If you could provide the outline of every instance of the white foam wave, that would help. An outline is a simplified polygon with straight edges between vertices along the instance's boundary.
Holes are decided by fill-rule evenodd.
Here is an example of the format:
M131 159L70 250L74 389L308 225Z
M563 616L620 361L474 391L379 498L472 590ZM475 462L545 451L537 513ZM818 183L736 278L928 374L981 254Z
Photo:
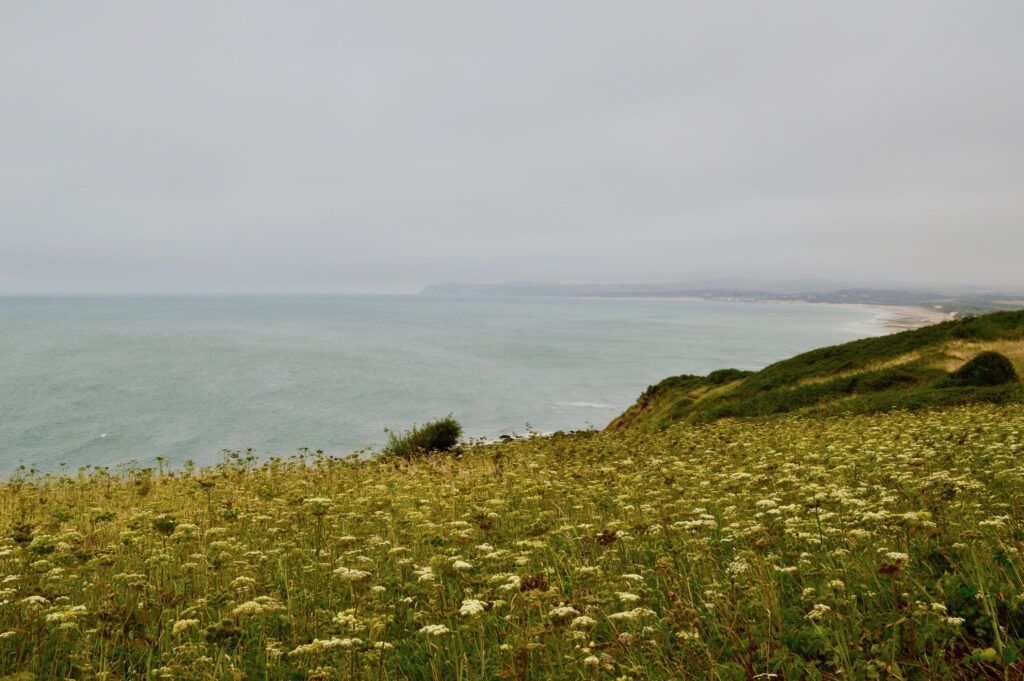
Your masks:
M564 406L585 408L604 409L613 409L617 408L613 405L601 403L582 401L566 401L555 403L559 406Z

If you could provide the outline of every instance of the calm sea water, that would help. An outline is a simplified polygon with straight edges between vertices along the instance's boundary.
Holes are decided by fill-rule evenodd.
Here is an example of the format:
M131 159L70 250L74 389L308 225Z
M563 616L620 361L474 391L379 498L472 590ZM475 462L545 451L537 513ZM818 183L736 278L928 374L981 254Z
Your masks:
M339 455L383 444L385 426L399 429L453 412L471 437L495 437L503 433L601 427L630 404L646 386L670 375L732 367L754 369L812 347L880 333L870 310L827 306L656 300L432 298L411 296L265 297L0 299L0 476L24 463L52 471L58 464L111 466L133 460L147 465L160 455L175 463L218 461L221 449L255 448L261 456L288 455L303 446Z

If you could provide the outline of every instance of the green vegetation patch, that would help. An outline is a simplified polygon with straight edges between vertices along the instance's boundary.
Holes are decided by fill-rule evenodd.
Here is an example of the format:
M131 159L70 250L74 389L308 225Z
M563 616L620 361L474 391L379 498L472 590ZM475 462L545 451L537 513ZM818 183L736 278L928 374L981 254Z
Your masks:
M754 373L724 370L705 377L683 376L668 379L644 392L638 402L608 426L613 430L629 428L663 429L679 421L702 423L728 417L752 417L794 412L859 413L874 410L965 404L975 399L980 402L1023 400L1024 394L1011 361L997 353L985 352L951 376L942 365L948 361L947 351L953 344L1001 342L1024 343L1024 311L1005 311L957 321L951 321L919 329L814 350L774 364ZM990 391L987 386L1015 384L1006 390Z
M411 430L402 433L388 432L388 443L384 449L383 454L407 459L428 454L451 451L458 444L462 434L462 426L451 414L446 417L426 424L422 426L413 426Z
M1009 359L1000 353L992 351L987 351L979 354L951 375L951 380L954 384L962 386L993 386L1019 382L1015 368Z

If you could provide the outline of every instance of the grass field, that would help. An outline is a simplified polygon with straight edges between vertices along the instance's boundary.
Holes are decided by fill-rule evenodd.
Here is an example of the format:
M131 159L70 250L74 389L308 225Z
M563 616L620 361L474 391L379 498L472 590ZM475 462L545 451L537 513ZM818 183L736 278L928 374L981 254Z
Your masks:
M82 472L62 477L25 474L0 486L0 677L108 679L584 679L1018 679L1024 677L1024 406L977 405L933 411L809 418L790 416L671 427L661 432L577 433L473 448L408 463L326 459L315 455L258 465L237 454L211 470Z

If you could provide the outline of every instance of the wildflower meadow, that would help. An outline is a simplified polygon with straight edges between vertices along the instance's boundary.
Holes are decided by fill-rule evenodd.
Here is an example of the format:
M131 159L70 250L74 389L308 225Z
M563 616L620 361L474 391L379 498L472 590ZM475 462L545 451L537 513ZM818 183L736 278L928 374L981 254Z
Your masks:
M1012 405L813 418L791 416L672 427L661 432L582 432L463 447L455 453L405 461L391 457L333 459L313 452L262 462L237 452L211 468L95 470L48 476L23 470L0 484L0 675L5 679L755 679L1024 679L1024 406Z

